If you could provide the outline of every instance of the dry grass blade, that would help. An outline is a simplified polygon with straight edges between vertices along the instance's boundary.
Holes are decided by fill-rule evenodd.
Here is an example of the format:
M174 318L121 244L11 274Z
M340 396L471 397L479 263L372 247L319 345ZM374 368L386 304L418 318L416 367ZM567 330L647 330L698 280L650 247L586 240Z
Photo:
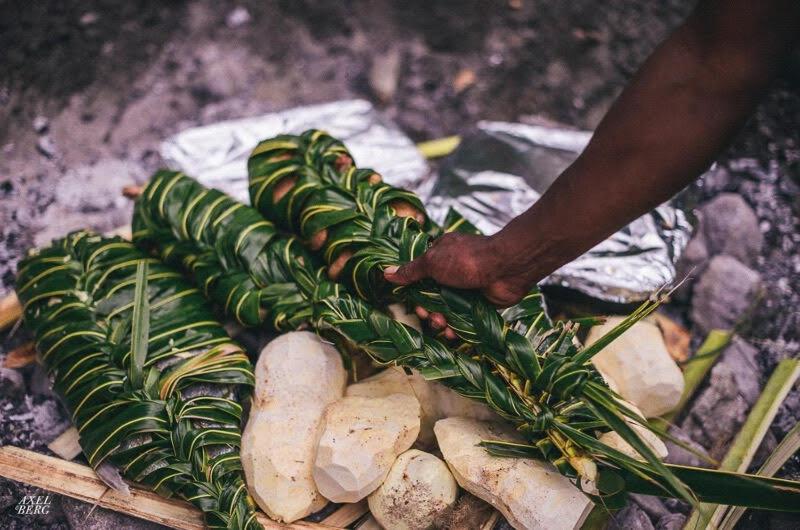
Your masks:
M756 475L765 476L774 476L785 463L796 453L800 450L800 422L794 426L769 457L758 471ZM746 510L746 508L740 507L731 507L727 512L719 526L719 530L733 530L739 520Z

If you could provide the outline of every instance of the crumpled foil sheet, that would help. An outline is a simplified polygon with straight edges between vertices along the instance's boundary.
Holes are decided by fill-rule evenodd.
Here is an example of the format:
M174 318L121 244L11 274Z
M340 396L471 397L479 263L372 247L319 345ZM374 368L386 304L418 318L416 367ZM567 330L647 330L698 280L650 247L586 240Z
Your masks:
M549 126L496 122L480 122L474 130L465 135L457 150L444 161L430 192L428 207L433 217L442 218L449 207L453 207L487 234L492 234L533 204L565 168L578 156L590 139L592 133ZM682 211L666 203L631 223L580 257L556 271L544 280L543 284L568 287L609 302L626 303L641 301L649 297L652 293L675 279L675 264L689 240L692 228Z
M246 160L249 153L261 139L283 133L299 133L309 128L320 128L343 140L359 166L376 168L389 183L415 191L425 202L432 217L441 223L449 207L453 207L487 234L495 233L512 218L526 210L576 157L589 141L592 133L556 127L496 122L480 122L475 129L465 134L457 151L444 160L437 175L432 173L414 145L393 123L385 119L365 100L349 100L286 110L257 117L223 122L184 130L163 142L160 153L171 167L185 171L205 184L225 191L248 203ZM567 287L609 302L626 303L641 301L675 278L675 264L689 239L692 230L683 212L665 203L629 225L544 280L543 284Z
M417 189L430 172L427 163L411 141L395 124L378 113L369 102L362 100L347 100L329 103L299 107L256 117L226 121L187 129L165 140L161 145L160 154L170 168L182 170L207 186L217 188L244 202L249 203L246 162L250 153L259 141L280 134L298 134L310 128L322 129L345 142L357 165L374 168L383 175L387 182L409 189Z

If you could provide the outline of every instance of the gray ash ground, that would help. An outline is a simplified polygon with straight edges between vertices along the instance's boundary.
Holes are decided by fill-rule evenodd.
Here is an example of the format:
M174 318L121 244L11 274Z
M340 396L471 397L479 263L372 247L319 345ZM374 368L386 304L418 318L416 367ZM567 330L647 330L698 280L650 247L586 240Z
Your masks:
M482 118L523 122L546 119L592 129L640 63L692 7L689 1L610 2L522 0L520 10L500 1L317 2L309 1L177 2L90 0L57 4L0 0L0 219L0 294L13 287L16 263L26 249L81 226L104 231L127 223L131 208L117 193L124 184L143 181L159 164L158 143L184 127L305 104L354 97L369 98L417 141L460 132ZM762 385L777 362L800 352L800 230L800 147L796 125L800 122L800 64L796 56L781 79L709 177L688 189L680 199L687 210L701 212L724 191L743 198L728 226L702 228L712 241L695 241L694 280L668 309L692 329L694 345L702 340L704 323L694 320L702 304L725 304L735 315L751 310L737 340L678 425L715 455L736 431L753 398L752 392L742 392L737 378L746 376ZM40 368L29 367L19 372L0 372L0 442L47 452L46 445L66 424L66 413L53 395ZM75 528L142 527L139 523L98 511L88 517L85 505L56 498L51 515L35 521L14 515L14 504L32 489L0 479L0 528ZM686 508L678 503L640 499L615 519L624 528L678 528ZM800 418L800 392L794 390L782 408L759 458ZM761 286L759 302L752 308L714 274L735 269ZM749 512L742 528L798 527L799 519ZM743 238L738 219L747 224L751 210L764 243L754 251ZM0 358L26 338L24 330L2 335ZM793 461L781 473L800 478L800 462ZM735 261L719 255L709 265L709 254L736 254ZM730 241L746 250L723 248Z

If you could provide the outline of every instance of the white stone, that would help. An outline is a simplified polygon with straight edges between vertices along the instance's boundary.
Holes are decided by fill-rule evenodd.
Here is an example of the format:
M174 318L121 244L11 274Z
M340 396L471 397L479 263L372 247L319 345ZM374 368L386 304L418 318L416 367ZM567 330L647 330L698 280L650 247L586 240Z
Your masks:
M514 528L529 530L573 529L579 527L588 515L593 505L585 495L549 463L533 459L494 457L477 444L484 440L499 440L520 441L511 429L504 425L463 418L447 418L437 422L434 430L443 456L460 486L474 495L491 504L502 513Z
M384 481L396 457L410 447L416 439L420 428L420 406L415 397L405 394L393 394L385 397L347 396L329 406L325 413L322 434L319 440L313 471L313 476L318 489L327 498L335 502L356 502L366 497Z
M315 334L307 332L289 332L271 341L262 351L255 368L256 384L250 416L242 437L241 459L250 493L262 509L273 519L290 522L300 519L322 508L328 502L316 488L312 475L316 444L325 408L343 395L347 377L339 354L334 347L321 341Z
M628 456L635 459L644 461L644 459L632 446L622 439L618 433L611 431L600 435L598 439L607 445L622 452ZM668 454L667 448L662 440L650 430L638 425L633 425L632 427L642 439L658 457L663 460Z
M345 396L382 397L397 393L410 395L416 397L421 407L421 422L418 440L423 446L432 446L435 441L433 427L436 421L445 417L458 416L469 417L484 420L496 420L500 418L488 406L460 395L443 385L435 382L426 380L418 372L413 370L408 375L401 367L390 367L357 383L348 386Z
M645 321L640 321L611 343L593 358L593 363L610 385L614 389L624 398L640 408L646 417L655 417L671 411L678 404L684 388L684 379L681 371L666 349L661 332L656 325ZM622 321L622 317L609 317L604 324L591 328L587 340L587 344L592 344Z
M491 409L488 405L461 395L442 384L438 383L433 383L435 397L438 410L439 418L458 417L463 417L485 421L502 421L500 416Z
M394 530L425 530L431 527L436 517L456 502L458 490L457 483L445 463L434 455L414 449L400 455L392 466L387 477L381 486L369 496L368 503L371 513L383 528Z

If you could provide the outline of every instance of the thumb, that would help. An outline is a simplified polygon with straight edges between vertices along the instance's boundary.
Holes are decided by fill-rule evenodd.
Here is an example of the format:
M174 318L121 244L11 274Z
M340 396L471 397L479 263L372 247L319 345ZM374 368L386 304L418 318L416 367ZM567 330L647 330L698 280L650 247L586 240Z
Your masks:
M391 266L384 269L384 275L387 280L393 283L401 285L407 285L418 281L424 278L428 277L427 262L424 255L416 259L399 267L397 266Z

